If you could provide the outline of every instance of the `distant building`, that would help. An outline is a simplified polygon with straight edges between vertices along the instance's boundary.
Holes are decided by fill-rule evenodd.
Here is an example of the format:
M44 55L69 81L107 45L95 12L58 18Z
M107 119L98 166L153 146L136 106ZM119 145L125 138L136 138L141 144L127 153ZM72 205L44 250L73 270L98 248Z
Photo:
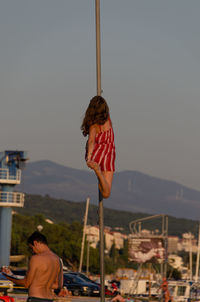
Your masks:
M45 219L46 222L50 224L54 224L54 222L53 221L49 219Z
M182 251L189 252L197 253L197 241L192 233L188 232L190 233L183 233L182 235L182 239L180 239L178 245L177 244L178 250L178 251Z
M113 232L113 235L116 249L122 249L124 246L124 240L125 240L127 239L127 235L123 234L119 232Z
M124 240L127 239L127 235L125 235L119 232L112 232L110 227L105 227L104 231L105 241L105 247L108 252L109 252L113 244L115 244L116 249L120 249L124 247ZM99 227L97 226L87 226L86 229L87 240L90 242L90 246L94 248L96 248L99 241Z
M178 248L179 238L178 236L168 236L168 253L176 253L178 252Z
M97 226L88 226L90 225L86 226L86 230L87 242L88 240L90 242L90 246L94 248L96 248L99 241L99 227Z
M109 231L105 229L104 233L105 239L105 249L109 252L111 248L114 243L114 239L113 234Z
M188 232L190 233L186 233L182 234L182 238L181 239L177 236L168 236L168 254L176 254L180 251L190 252L197 253L197 241L192 233ZM106 249L108 253L114 243L117 250L122 249L124 246L124 242L127 238L127 235L124 234L118 231L113 231L112 232L110 227L105 227L104 229L105 243L105 249ZM86 226L86 235L91 247L96 248L98 244L99 240L99 227L97 226L88 226L90 225ZM141 230L141 236L144 237L149 237L154 236L157 234L157 230L151 231L146 229L142 229L144 230ZM50 221L47 222L51 223Z
M182 234L182 238L180 238L177 236L168 236L168 253L176 254L177 253L181 251L196 253L197 253L197 240L192 233L188 232L190 233L184 233Z

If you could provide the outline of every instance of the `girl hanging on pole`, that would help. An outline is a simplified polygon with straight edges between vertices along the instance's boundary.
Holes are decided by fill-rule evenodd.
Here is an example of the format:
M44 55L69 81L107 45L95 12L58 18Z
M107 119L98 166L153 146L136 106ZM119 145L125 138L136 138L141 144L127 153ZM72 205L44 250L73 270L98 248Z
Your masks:
M95 172L98 179L99 184L99 188L104 199L110 196L112 185L113 174L115 170L115 153L114 134L110 117L109 112L109 108L104 98L100 96L94 96L90 101L89 105L85 113L81 128L83 135L86 136L88 135L88 140L86 146L86 157L85 155L87 166Z

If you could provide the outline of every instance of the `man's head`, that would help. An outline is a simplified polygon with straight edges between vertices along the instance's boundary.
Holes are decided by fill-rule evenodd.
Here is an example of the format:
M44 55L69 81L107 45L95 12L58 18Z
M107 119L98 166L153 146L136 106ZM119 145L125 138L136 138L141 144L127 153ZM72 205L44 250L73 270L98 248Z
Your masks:
M29 246L33 251L33 252L37 254L38 253L42 250L41 249L44 245L47 246L48 244L46 237L44 235L37 231L35 231L28 239L27 241Z

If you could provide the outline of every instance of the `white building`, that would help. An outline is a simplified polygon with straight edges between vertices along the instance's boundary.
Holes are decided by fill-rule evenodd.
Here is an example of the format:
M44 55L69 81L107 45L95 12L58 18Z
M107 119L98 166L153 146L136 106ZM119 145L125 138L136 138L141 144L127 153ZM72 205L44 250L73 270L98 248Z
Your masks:
M125 235L119 232L112 232L111 233L110 228L105 227L104 231L105 241L105 247L108 252L109 252L113 244L115 244L116 249L120 249L124 247L124 240L127 239L127 235ZM90 246L94 248L96 248L99 241L99 227L97 226L86 226L86 231L87 239L90 243Z
M182 234L182 238L177 245L178 249L178 251L182 251L189 252L197 253L197 241L192 233L188 232L190 233L184 233Z

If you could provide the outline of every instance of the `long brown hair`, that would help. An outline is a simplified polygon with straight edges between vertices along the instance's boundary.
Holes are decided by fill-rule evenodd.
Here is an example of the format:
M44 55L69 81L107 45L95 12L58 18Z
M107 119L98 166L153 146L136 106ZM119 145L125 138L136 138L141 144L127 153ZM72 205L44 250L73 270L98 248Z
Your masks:
M107 120L109 116L109 108L106 101L105 100L102 96L94 96L90 101L89 105L85 113L85 116L82 123L81 128L83 135L86 136L89 134L89 129L91 125L96 124L103 125Z

